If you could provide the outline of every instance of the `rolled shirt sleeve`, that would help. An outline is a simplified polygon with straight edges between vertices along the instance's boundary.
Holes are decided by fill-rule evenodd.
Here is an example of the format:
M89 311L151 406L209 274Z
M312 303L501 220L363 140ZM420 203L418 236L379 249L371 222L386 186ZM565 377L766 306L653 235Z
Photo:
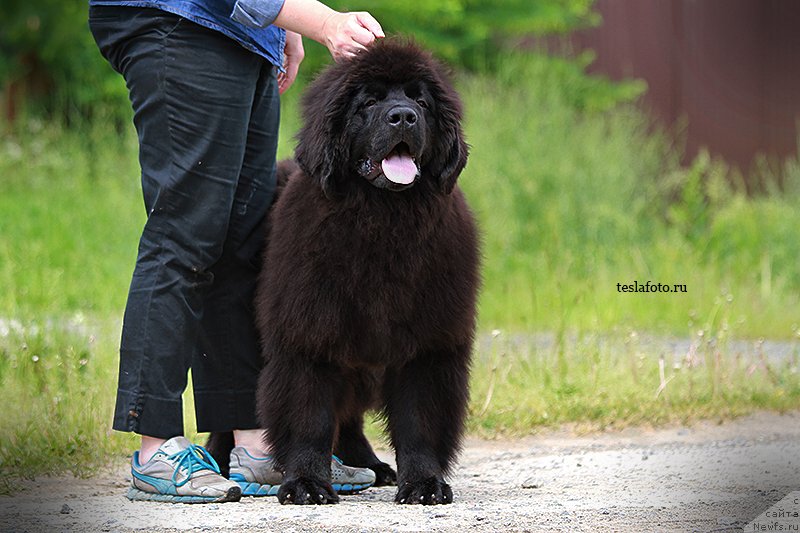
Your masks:
M231 17L235 21L252 28L263 28L273 23L283 6L285 0L236 0Z

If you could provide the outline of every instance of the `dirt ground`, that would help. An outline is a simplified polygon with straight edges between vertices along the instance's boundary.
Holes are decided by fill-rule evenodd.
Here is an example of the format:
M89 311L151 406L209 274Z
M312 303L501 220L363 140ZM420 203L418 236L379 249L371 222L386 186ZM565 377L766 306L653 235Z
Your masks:
M276 498L245 498L239 503L196 505L130 502L124 496L129 478L123 463L92 479L46 478L22 483L14 497L0 497L0 531L113 531L234 531L238 532L273 531L459 531L737 531L784 496L800 487L800 412L779 415L766 412L722 424L703 422L690 426L655 430L635 429L576 437L566 429L520 440L468 440L452 482L456 502L445 506L401 506L393 503L394 488L373 488L359 495L343 497L339 505L295 507L278 505ZM381 457L392 462L389 452Z

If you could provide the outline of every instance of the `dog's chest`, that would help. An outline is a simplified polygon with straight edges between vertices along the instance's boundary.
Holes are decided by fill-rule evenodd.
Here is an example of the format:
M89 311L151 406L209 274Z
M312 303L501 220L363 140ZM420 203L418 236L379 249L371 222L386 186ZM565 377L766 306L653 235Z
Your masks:
M343 225L348 231L337 233L339 242L331 242L331 255L336 257L335 282L339 284L338 292L344 296L339 302L340 312L355 324L349 337L353 355L367 363L371 360L384 362L398 354L410 354L418 343L419 321L424 319L424 310L435 296L436 288L430 285L436 271L436 259L441 253L439 240L432 233L413 220L413 214L395 213L393 217L355 217Z
M341 281L348 285L342 288L349 294L352 304L372 322L390 324L406 321L413 318L415 306L420 305L420 289L432 275L434 247L431 242L418 239L418 235L404 235L402 231L387 231L376 238L372 236L353 239L345 261L349 275Z

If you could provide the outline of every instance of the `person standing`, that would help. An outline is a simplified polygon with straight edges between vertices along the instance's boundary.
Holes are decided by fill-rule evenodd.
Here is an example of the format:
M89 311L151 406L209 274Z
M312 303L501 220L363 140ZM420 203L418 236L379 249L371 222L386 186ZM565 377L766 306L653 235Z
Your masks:
M380 24L367 12L339 13L315 0L89 0L89 26L102 55L127 82L138 139L143 197L147 212L123 320L118 388L112 428L141 435L141 448L133 454L130 499L183 502L237 501L244 486L256 487L260 495L281 478L275 471L255 415L255 387L262 361L253 322L252 298L260 265L264 237L259 230L274 196L280 95L292 86L304 55L301 34L325 45L335 60L350 58L383 34ZM191 367L198 432L234 432L231 473L238 476L239 483L224 478L207 450L183 438L182 397ZM372 471L347 467L334 459L331 473L358 486L374 483Z

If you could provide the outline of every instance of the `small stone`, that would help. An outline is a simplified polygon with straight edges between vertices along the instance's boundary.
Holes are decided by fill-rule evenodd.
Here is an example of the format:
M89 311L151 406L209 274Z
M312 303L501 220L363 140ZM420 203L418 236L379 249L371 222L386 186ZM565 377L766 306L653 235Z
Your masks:
M537 489L541 487L541 484L536 480L532 478L530 478L522 483L522 488L525 489Z
M62 507L60 511L61 514L69 514L72 510L69 505L65 503Z

